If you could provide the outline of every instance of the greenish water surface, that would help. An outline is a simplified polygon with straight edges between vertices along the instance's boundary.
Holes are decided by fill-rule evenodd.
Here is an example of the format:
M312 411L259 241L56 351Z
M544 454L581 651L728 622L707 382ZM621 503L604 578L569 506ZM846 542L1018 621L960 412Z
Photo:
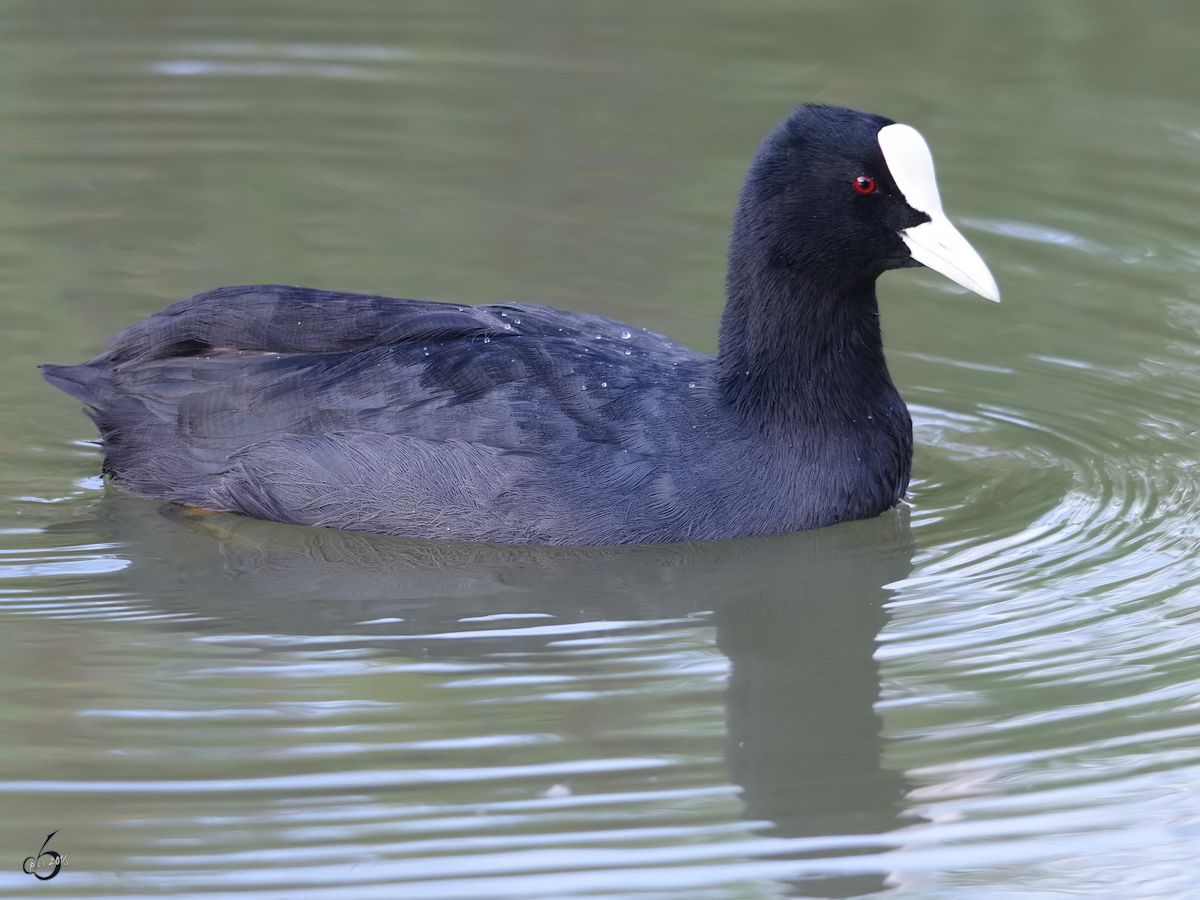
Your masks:
M1193 2L788 0L607 2L328 0L0 0L0 896L363 898L740 898L885 896L897 899L1190 898L1200 893L1200 152L1200 8ZM761 137L796 104L813 100L864 108L916 126L933 146L945 207L996 273L1005 301L989 305L925 269L888 273L879 285L890 367L914 415L917 447L910 503L878 519L810 533L736 542L580 550L445 545L344 534L222 516L196 517L104 488L92 427L76 403L40 381L36 364L85 360L113 333L173 300L219 284L278 283L464 302L524 301L603 313L714 350L729 219L750 156ZM36 883L20 864L49 842L68 862L51 882Z

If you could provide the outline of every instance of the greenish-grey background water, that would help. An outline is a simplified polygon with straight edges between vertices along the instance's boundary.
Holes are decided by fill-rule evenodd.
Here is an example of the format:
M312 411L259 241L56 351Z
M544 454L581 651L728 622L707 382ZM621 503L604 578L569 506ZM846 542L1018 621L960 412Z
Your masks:
M0 38L0 895L417 898L736 898L885 895L900 898L1190 898L1200 891L1200 136L1200 3L1181 2L788 0L605 2L333 0L1 0ZM910 507L869 522L757 541L584 551L442 545L368 538L223 517L192 517L103 489L90 422L35 374L37 363L84 360L113 332L181 296L222 284L275 282L467 302L530 301L603 313L713 350L731 206L755 144L796 103L818 100L868 109L917 126L933 146L946 208L991 265L1005 298L995 307L922 270L888 273L880 289L892 373L914 412L918 445ZM53 830L67 866L40 885L19 868Z

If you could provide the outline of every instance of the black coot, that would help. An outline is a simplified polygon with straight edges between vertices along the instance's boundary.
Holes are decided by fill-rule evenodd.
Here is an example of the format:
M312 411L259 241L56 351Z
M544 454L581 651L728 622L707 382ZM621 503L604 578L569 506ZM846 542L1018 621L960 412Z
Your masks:
M106 473L137 495L286 522L425 538L552 544L603 544L726 538L801 530L878 515L902 499L910 476L911 419L888 374L882 348L874 282L887 269L925 264L985 297L999 299L988 268L942 212L929 150L916 130L875 115L823 105L797 109L766 138L754 157L734 218L727 273L727 303L716 357L697 353L659 334L598 316L521 304L462 306L278 286L227 287L185 299L115 336L104 353L79 367L44 366L47 380L85 403L103 438Z

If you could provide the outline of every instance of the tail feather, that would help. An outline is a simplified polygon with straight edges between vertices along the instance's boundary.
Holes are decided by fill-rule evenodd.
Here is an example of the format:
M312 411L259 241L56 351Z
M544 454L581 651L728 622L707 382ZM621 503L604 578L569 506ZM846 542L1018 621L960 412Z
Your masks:
M69 366L46 364L39 367L43 377L53 386L90 406L94 406L102 392L101 385L106 379L103 370L85 365Z
M115 381L112 367L86 364L75 366L43 365L39 369L49 383L85 404L84 409L100 431L104 453L103 471L114 477L123 488L142 496L203 505L200 486L209 473L177 434L173 423L154 415L141 399L124 391Z

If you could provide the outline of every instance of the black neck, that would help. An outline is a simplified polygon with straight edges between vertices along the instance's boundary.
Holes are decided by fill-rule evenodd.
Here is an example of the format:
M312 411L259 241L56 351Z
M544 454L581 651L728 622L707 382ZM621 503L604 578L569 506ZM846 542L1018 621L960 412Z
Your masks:
M717 366L717 381L722 397L749 423L775 435L815 425L855 422L878 406L876 401L890 402L896 395L885 364L875 289L875 274L856 283L833 287L801 272L808 268L776 260L774 266L748 265L736 244L729 261L728 300L722 321Z

